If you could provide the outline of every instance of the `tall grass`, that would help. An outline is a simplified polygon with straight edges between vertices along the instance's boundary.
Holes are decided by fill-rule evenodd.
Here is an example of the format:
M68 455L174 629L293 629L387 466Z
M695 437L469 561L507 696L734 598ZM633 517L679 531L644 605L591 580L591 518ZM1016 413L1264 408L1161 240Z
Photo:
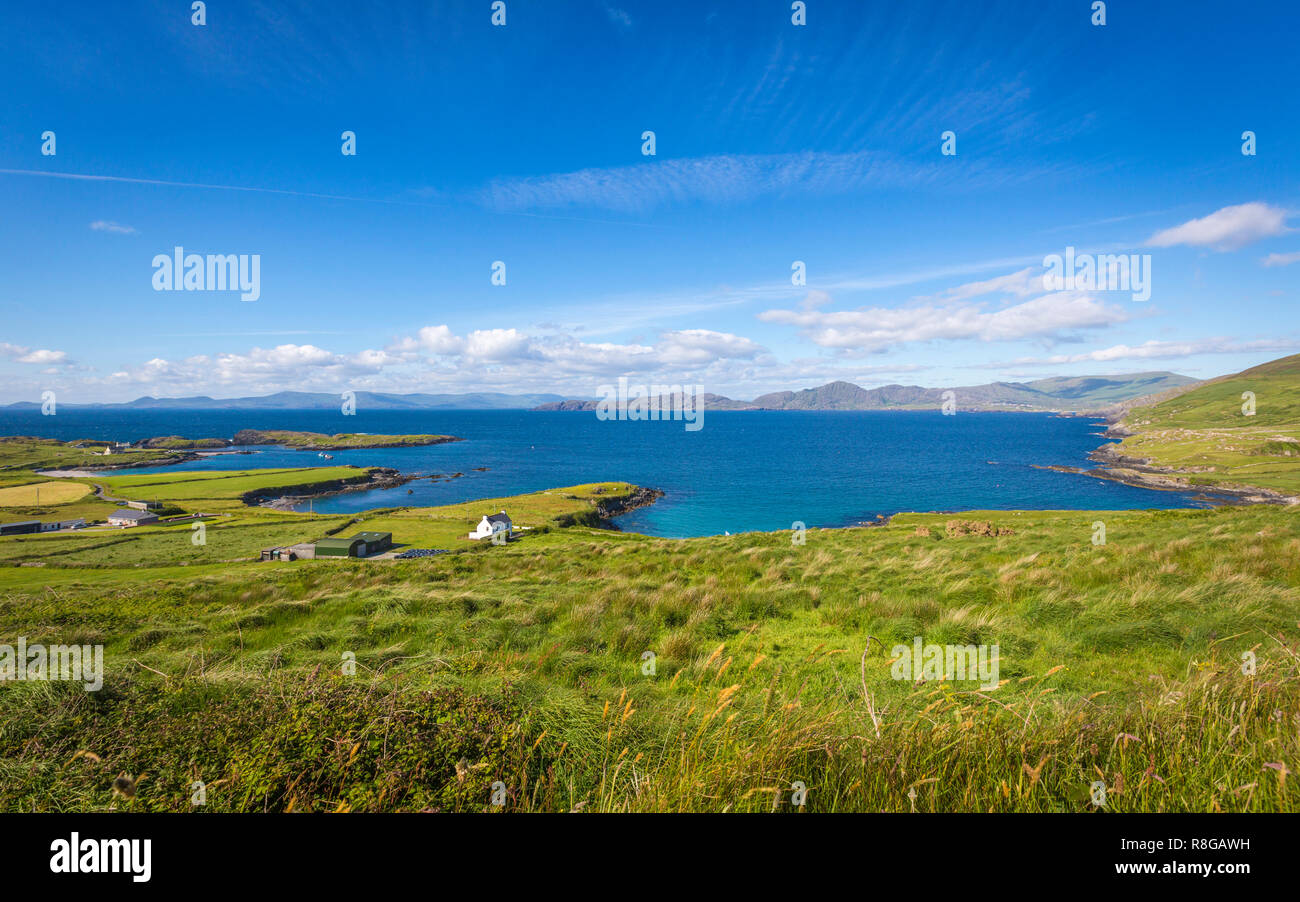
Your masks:
M108 673L102 693L38 683L0 686L0 810L190 809L188 785L197 778L210 785L206 810L490 810L490 784L507 785L507 811L1092 811L1091 785L1105 783L1109 811L1300 810L1290 770L1300 762L1295 629L1300 617L1300 538L1293 514L1264 508L1223 511L981 514L1014 533L947 537L942 516L908 515L880 528L809 532L805 547L778 533L670 542L565 528L502 549L410 562L338 562L304 566L0 570L0 636L43 642L103 642ZM991 692L970 684L892 680L886 648L915 636L931 643L999 644L1003 685ZM130 799L111 792L115 776L150 774ZM1091 545L1091 522L1105 517L1109 544ZM1240 655L1250 649L1260 656L1256 675L1242 673ZM355 654L356 676L340 675L342 652ZM795 783L807 788L804 806L792 805ZM656 653L654 674L642 670L646 650Z

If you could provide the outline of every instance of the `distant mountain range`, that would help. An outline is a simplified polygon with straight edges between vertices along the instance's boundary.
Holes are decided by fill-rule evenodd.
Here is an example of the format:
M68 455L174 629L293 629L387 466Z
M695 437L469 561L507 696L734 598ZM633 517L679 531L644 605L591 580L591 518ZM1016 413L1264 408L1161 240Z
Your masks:
M1198 380L1169 372L1148 372L1111 376L1056 377L1026 382L998 382L982 385L951 388L928 388L893 384L868 390L849 382L835 381L817 388L769 393L748 401L733 400L719 395L704 394L704 405L706 410L851 410L936 409L942 407L945 393L952 390L957 408L963 410L1098 412L1130 400L1195 384ZM599 401L580 399L544 403L535 409L594 411Z
M313 410L338 409L343 402L339 393L290 392L286 391L265 396L224 399L215 399L205 396L178 398L142 397L129 402L115 403L78 404L59 401L59 407L80 409L270 410ZM487 392L464 394L399 394L359 391L355 393L356 407L363 410L450 410L527 409L562 400L563 396L552 394L508 394ZM41 404L32 402L19 402L8 405L6 409L39 409Z
M1169 372L1152 372L1121 375L1042 379L1024 383L1002 382L949 389L894 385L868 389L840 380L817 388L764 394L748 402L713 394L704 394L706 410L843 410L940 409L944 393L952 390L959 410L997 410L1095 412L1139 398L1196 384L1197 380ZM565 398L557 394L511 394L488 392L461 394L402 394L359 391L355 393L356 408L366 410L596 410L597 400ZM142 397L129 402L84 404L59 402L60 407L79 409L268 410L337 410L343 402L339 394L285 391L265 396L222 399L200 396L177 398ZM40 409L38 402L17 402L4 409Z

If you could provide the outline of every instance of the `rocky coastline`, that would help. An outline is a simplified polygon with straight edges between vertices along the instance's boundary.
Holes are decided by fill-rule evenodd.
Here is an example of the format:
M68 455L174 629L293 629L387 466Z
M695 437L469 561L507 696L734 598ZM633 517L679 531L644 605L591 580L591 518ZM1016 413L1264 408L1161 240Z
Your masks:
M412 480L416 476L406 475L395 469L386 467L377 467L356 476L322 482L255 490L244 494L241 499L245 504L283 511L292 511L300 504L311 499L358 491L398 487Z
M1192 500L1215 505L1240 506L1255 504L1287 505L1300 503L1300 498L1261 487L1235 483L1195 484L1191 480L1197 473L1207 471L1196 468L1184 468L1155 464L1151 459L1128 456L1119 452L1117 444L1109 443L1090 452L1088 458L1100 466L1090 469L1056 465L1033 465L1038 469L1082 475L1137 487L1163 491L1196 492ZM1110 420L1102 435L1109 439L1121 440L1140 433L1124 424L1119 418L1121 414Z
M614 498L604 499L598 499L595 504L598 515L610 528L618 528L612 523L613 518L627 513L633 510L654 504L658 499L663 497L665 493L659 489L636 486L631 494Z

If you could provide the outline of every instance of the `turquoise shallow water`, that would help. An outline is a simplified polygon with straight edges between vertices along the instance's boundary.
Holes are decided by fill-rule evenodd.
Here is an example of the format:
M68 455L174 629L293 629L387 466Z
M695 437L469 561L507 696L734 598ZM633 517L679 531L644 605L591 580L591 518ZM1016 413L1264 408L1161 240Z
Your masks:
M35 412L0 411L0 434L129 440L169 434L227 437L244 428L276 428L325 432L440 433L459 435L466 441L422 448L334 452L333 464L381 465L420 475L464 472L464 477L435 483L423 478L396 489L341 494L315 500L316 511L348 512L384 506L445 504L602 480L623 480L664 490L665 498L618 519L621 528L650 534L677 537L789 528L797 520L810 527L847 525L904 510L1168 508L1194 506L1189 495L1149 490L1035 468L1031 464L1088 466L1087 453L1103 442L1097 421L1043 414L902 412L706 412L703 429L688 433L681 422L611 422L598 420L594 413L510 411L358 411L356 417L317 411L99 411L62 408L53 418ZM320 465L314 453L259 447L254 455L223 455L183 466L197 470Z

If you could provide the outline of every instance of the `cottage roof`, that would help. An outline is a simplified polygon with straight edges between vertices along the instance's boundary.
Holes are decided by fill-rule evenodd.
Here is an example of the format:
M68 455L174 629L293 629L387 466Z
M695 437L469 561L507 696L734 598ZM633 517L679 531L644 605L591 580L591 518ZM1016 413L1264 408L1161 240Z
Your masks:
M123 509L114 512L108 516L111 518L138 520L148 518L156 519L157 515L152 512L133 509Z

